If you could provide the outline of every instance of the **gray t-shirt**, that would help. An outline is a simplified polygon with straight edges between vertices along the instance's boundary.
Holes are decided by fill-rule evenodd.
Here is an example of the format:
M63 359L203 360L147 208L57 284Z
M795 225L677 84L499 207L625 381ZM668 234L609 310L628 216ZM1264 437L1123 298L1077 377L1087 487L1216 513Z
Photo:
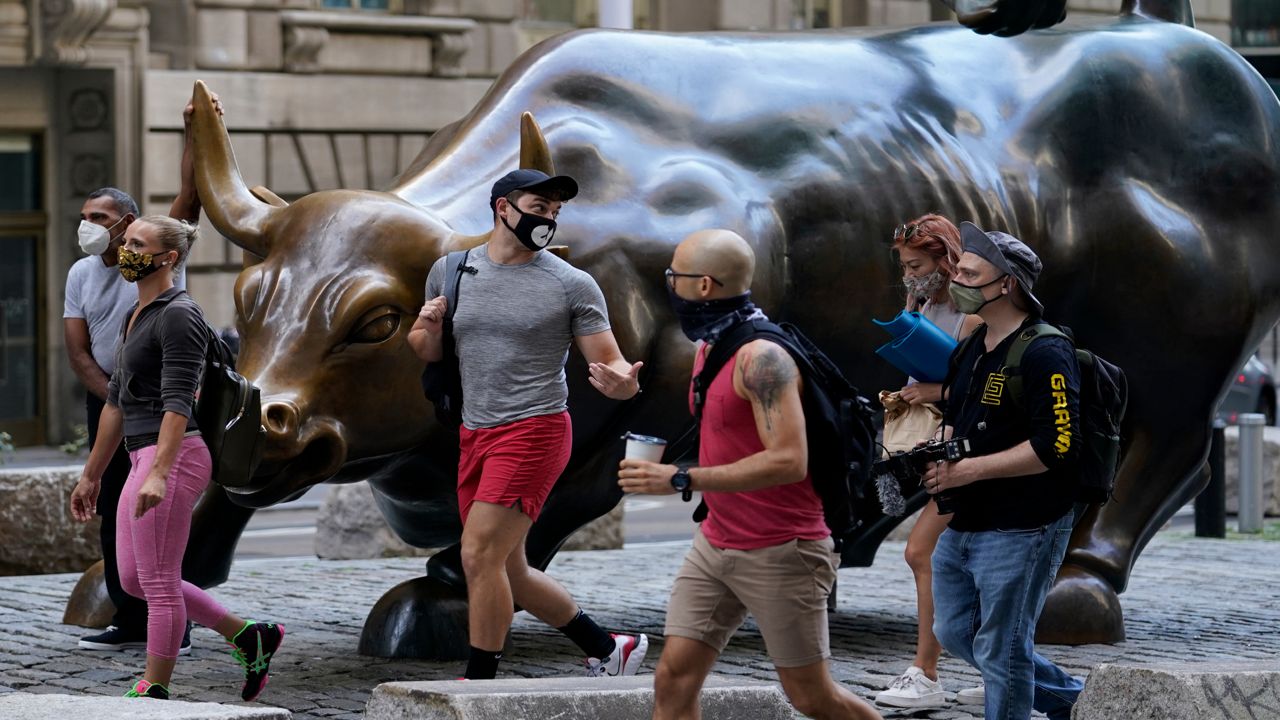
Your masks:
M106 266L99 256L86 256L73 263L67 277L63 318L80 318L86 321L90 337L90 350L95 361L108 376L115 369L115 355L125 317L138 300L137 286L124 280L116 266Z
M494 427L527 418L566 411L568 392L564 368L573 338L610 330L605 300L593 277L548 252L538 252L529 264L500 266L489 259L486 244L471 250L468 262L477 272L463 273L454 320L454 333L461 372L463 392L463 424L470 429ZM445 256L434 264L427 279L427 299L442 295Z
M105 374L111 375L115 368L116 351L127 314L138 301L137 286L122 279L118 266L105 266L100 256L86 256L75 262L69 271L66 284L63 318L80 318L87 322L90 338L90 350L95 361ZM175 287L185 290L185 271L174 276Z

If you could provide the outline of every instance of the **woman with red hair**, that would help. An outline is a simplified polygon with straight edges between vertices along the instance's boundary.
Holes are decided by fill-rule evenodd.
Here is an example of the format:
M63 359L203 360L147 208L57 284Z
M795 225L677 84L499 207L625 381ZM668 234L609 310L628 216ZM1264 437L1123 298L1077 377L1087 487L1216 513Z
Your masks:
M958 340L967 336L981 323L977 316L961 314L951 301L948 290L962 251L959 230L950 220L935 214L927 214L898 227L893 238L892 251L897 254L906 290L906 311L917 311ZM933 612L931 557L939 537L949 522L949 516L939 514L936 503L931 498L922 511L909 537L905 555L915 579L918 605L918 637L915 661L911 667L875 698L877 703L895 707L922 708L946 706L948 700L936 673L942 647L932 632ZM909 377L908 384L899 391L901 399L913 405L943 401L942 383L921 382ZM981 687L961 691L956 698L961 702L983 704Z

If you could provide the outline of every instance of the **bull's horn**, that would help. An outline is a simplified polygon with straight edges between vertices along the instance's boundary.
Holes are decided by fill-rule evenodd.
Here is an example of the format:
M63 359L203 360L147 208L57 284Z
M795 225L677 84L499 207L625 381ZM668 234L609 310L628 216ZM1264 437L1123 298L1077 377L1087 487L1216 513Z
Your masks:
M210 220L217 230L239 246L261 257L266 257L271 247L265 231L269 218L277 209L255 197L246 186L239 172L225 127L217 113L208 89L202 81L197 80L193 92L194 111L192 121L196 185L200 200Z
M520 168L540 170L548 175L555 175L554 166L548 144L531 112L523 112L521 118Z

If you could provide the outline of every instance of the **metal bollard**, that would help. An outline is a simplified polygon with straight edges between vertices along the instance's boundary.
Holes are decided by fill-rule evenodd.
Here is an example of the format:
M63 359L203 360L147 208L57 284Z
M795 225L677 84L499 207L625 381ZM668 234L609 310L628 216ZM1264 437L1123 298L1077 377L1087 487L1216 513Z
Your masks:
M1238 415L1240 456L1239 461L1239 479L1238 496L1239 500L1238 531L1242 533L1256 533L1262 531L1263 523L1262 483L1263 449L1263 430L1266 420L1264 414L1249 413Z
M1213 422L1212 440L1208 463L1210 472L1210 482L1195 499L1195 537L1225 538L1225 422L1219 419Z

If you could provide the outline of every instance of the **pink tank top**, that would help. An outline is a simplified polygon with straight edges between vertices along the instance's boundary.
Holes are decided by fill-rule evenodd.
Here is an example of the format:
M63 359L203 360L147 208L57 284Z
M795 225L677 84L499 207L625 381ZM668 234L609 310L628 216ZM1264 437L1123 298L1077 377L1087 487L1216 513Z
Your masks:
M742 492L703 492L702 496L710 512L701 527L704 537L714 546L722 549L751 550L778 545L794 539L819 540L830 535L825 523L821 501L814 491L810 477L799 482ZM733 375L737 357L726 363L708 388L700 430L700 466L727 465L764 450L756 426L751 404L736 394L733 387ZM694 376L701 370L705 359L703 346L695 359ZM691 387L690 404L692 413L693 399Z

